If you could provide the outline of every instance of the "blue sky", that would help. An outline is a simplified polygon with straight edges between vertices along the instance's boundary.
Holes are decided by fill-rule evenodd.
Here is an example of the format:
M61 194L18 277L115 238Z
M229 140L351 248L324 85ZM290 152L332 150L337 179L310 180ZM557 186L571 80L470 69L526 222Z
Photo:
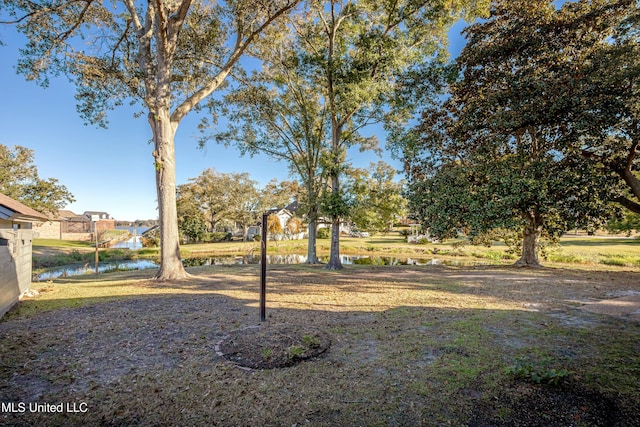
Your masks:
M34 159L41 179L56 178L74 195L76 201L65 208L78 213L89 211L107 211L117 220L157 219L157 203L154 172L150 129L145 117L133 118L134 109L123 107L109 114L109 127L105 129L85 125L76 112L75 89L65 78L52 79L49 87L45 89L32 82L28 82L15 72L18 50L24 43L11 27L0 25L0 37L7 46L0 46L0 91L2 98L0 105L0 144L11 147L18 145L34 149ZM211 143L204 149L198 149L198 115L190 114L180 125L176 137L177 185L183 184L209 167L221 172L247 172L262 185L274 178L281 180L289 179L287 164L263 156L241 158L236 150ZM356 150L349 153L348 160L358 167L364 167L380 159L371 153L361 153ZM454 57L462 49L463 41L459 34L465 23L459 22L450 31L450 51ZM402 165L385 154L383 159L398 169ZM384 145L384 134L378 134L379 141Z

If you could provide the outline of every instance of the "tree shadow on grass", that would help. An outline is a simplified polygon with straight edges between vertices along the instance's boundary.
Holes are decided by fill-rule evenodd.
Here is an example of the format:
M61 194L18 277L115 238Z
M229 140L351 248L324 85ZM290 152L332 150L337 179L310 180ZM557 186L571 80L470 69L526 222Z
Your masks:
M141 279L140 285L169 293L116 300L106 298L81 307L56 310L0 323L0 395L15 402L87 402L89 413L58 413L0 414L1 420L11 425L168 425L210 425L212 419L223 425L368 425L383 422L389 425L568 425L581 421L586 425L638 426L640 363L640 325L576 310L532 310L521 303L529 300L532 286L540 300L550 288L507 270L502 273L506 283L495 282L502 272L443 269L429 273L400 269L407 277L371 269L349 270L351 283L341 274L331 275L320 269L279 268L272 270L267 299L267 322L262 325L263 334L242 335L240 331L258 324L258 280L250 280L254 271L231 268L211 270L211 276L169 285ZM286 326L303 331L322 331L333 344L322 356L286 368L244 372L216 353L216 344L233 334L247 339L243 346L268 359L264 340L292 335L283 332ZM552 361L551 369L562 368L573 373L570 381L558 388L517 380L505 370L521 357ZM578 282L564 284L567 294L579 290ZM556 273L542 276L559 284L562 277ZM501 307L482 306L490 295ZM567 314L583 322L568 322Z

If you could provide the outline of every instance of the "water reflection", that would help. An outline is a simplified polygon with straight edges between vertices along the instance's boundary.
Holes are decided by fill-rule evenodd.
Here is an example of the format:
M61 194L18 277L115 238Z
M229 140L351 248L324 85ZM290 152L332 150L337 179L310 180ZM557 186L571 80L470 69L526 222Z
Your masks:
M378 265L382 266L405 265L438 265L444 263L438 259L424 259L402 258L383 256L341 255L341 261L343 265ZM247 255L243 256L224 256L188 258L182 261L185 266L235 265L254 264L259 264L261 259L259 255ZM301 264L307 262L307 255L289 254L285 255L267 255L267 263L272 265L283 264ZM317 257L321 263L327 263L329 260L329 256Z
M431 265L473 265L490 264L486 262L465 262L435 259L404 258L381 256L341 255L342 264L349 265L393 266L404 265L426 266ZM184 259L183 263L186 267L199 266L234 265L247 265L260 264L261 257L257 255L239 256L192 257ZM78 265L56 268L34 276L34 281L39 281L78 275L95 273L95 266L89 263L84 265ZM149 269L158 267L157 263L150 260L143 259L135 261L131 260L127 261L104 263L99 263L99 272ZM291 254L286 255L267 255L267 263L271 265L299 264L306 263L307 255ZM320 263L328 263L329 257L319 257Z
M137 235L139 236L134 236L128 240L126 241L121 241L114 244L110 246L110 248L127 249L135 250L138 249L142 249L143 245L141 239L142 236Z
M83 265L77 265L51 269L41 274L35 275L34 280L37 281L49 280L61 277L65 277L88 274L95 274L95 264L88 263ZM98 268L98 273L103 273L112 271L139 270L153 268L157 268L158 264L150 260L139 260L131 261L125 261L104 263L99 263Z

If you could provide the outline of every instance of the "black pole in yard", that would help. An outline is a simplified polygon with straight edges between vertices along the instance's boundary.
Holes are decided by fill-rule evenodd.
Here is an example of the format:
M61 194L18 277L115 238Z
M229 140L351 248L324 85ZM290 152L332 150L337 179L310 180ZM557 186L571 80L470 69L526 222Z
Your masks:
M262 219L261 249L261 280L260 303L260 320L265 322L266 318L266 281L267 259L267 226L268 214L264 213Z

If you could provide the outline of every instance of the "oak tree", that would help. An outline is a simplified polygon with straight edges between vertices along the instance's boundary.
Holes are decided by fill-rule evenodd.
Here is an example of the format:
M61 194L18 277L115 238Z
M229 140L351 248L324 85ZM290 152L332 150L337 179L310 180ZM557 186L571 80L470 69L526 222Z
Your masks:
M349 217L355 226L361 231L378 232L390 232L398 218L405 216L407 202L403 195L403 182L395 180L396 170L384 161L370 164L369 169L361 169L351 172L348 181L349 190L352 194L353 204Z
M454 236L461 232L475 234L498 228L519 230L522 240L522 255L517 264L538 266L539 237L544 234L553 238L574 226L598 226L611 214L610 200L621 195L611 171L591 156L575 155L576 147L585 143L576 130L589 111L580 105L586 99L578 94L579 88L586 89L580 75L593 57L594 50L606 46L620 19L628 12L630 1L567 2L558 10L547 0L532 1L494 1L489 19L466 29L468 41L456 63L460 76L449 88L450 96L440 108L425 109L418 138L409 138L405 157L412 184L412 204L414 212L431 228L431 234L440 237Z
M211 95L221 87L249 46L263 36L265 29L295 8L300 0L237 0L222 2L211 2L202 0L151 0L147 2L128 0L105 2L94 0L51 0L36 2L17 0L0 0L1 22L15 25L28 39L22 51L17 70L28 79L48 84L48 75L65 74L76 84L79 114L88 122L106 125L108 111L128 102L142 106L153 134L155 171L161 235L161 265L156 277L162 281L188 277L180 258L176 204L176 190L174 138L179 125L187 114L196 109L217 106Z

